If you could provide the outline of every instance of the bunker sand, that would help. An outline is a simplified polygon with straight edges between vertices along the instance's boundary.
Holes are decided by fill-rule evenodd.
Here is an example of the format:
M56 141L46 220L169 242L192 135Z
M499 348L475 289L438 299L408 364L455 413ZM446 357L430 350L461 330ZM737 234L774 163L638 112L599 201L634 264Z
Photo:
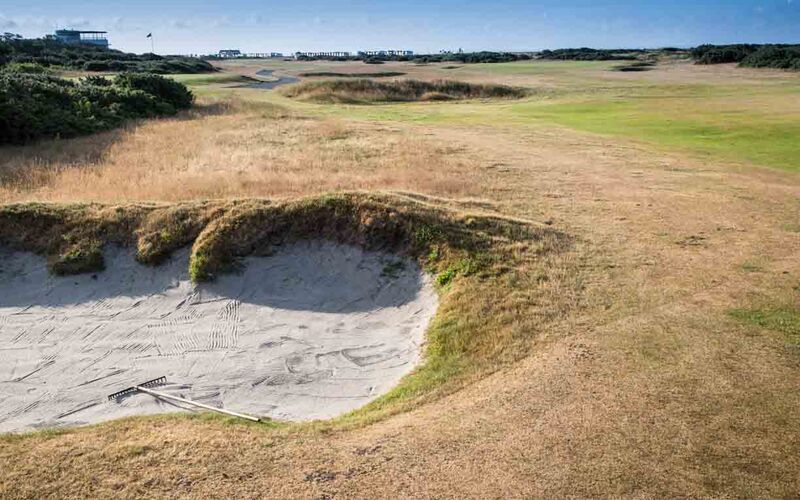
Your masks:
M186 274L188 252L184 250L156 269L138 264L129 250L106 249L107 270L95 275L50 277L42 258L26 253L4 251L0 273L0 348L4 361L0 369L0 432L92 423L125 416L177 411L181 408L141 393L108 403L107 394L158 376L167 375L166 392L214 405L280 419L303 420L329 418L359 407L388 390L416 365L428 322L436 310L437 296L429 281L414 262L388 254L332 243L316 241L287 245L269 257L248 257L239 274L224 275L212 284L193 285Z

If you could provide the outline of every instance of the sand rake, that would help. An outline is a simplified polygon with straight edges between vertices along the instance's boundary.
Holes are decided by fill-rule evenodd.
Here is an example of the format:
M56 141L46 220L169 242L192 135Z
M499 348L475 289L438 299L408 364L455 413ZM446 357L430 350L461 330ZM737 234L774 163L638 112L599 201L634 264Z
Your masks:
M157 398L178 402L220 413L256 422L260 422L260 418L227 410L219 408L171 395L158 391L152 390L151 388L166 384L166 377L163 376L119 391L108 396L108 401L118 400L128 395L141 392L149 394Z

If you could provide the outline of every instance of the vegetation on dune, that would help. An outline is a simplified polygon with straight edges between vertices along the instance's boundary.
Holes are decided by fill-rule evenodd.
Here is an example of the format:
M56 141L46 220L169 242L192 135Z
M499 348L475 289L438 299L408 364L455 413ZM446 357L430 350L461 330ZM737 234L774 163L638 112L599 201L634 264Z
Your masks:
M316 102L360 104L386 102L433 101L440 100L501 98L521 98L528 94L527 90L503 85L477 84L445 80L433 81L405 80L386 82L377 82L365 79L348 81L340 80L305 82L284 89L283 93L289 97Z
M488 51L481 51L479 52L464 52L424 55L419 55L414 57L412 61L429 63L438 62L458 62L466 64L487 63L497 63L530 60L531 56L525 53L494 52Z
M241 259L249 255L269 255L275 246L299 240L325 239L366 248L390 251L416 259L433 277L443 293L439 314L429 333L427 364L395 390L348 418L358 418L371 410L398 411L398 401L410 404L461 374L472 373L524 355L530 339L549 318L555 319L572 300L558 277L564 270L550 261L569 251L572 245L570 237L548 226L488 215L468 214L438 207L429 199L419 196L343 193L282 202L255 200L186 203L178 205L80 205L22 204L0 206L0 246L47 256L51 271L62 274L100 271L103 267L102 248L110 244L135 247L138 261L155 266L179 248L193 245L188 269L194 281L209 281L219 274L236 270ZM543 305L533 324L524 325L492 310L517 307L530 300ZM532 295L549 294L550 273L560 296L534 299ZM536 285L524 292L507 285L532 279Z
M112 79L95 76L87 77L76 82L52 76L45 71L32 71L28 68L13 67L0 72L0 144L19 144L42 138L69 137L86 134L119 126L125 121L133 119L171 115L192 105L193 95L184 85L158 75L148 74L124 73Z
M596 61L615 60L637 60L637 54L645 52L641 50L612 50L587 48L573 48L550 50L545 50L538 54L540 59L557 60Z
M800 45L788 45L784 44L768 45L746 44L738 44L734 45L702 45L692 49L691 54L698 64L705 64L738 63L744 67L785 69L794 70L800 70Z
M0 66L9 63L35 63L45 67L75 70L123 72L143 72L161 74L200 73L215 72L215 68L207 62L197 58L181 56L162 56L150 53L139 55L101 47L82 45L66 45L54 40L40 39L23 39L17 36L5 36L0 42Z

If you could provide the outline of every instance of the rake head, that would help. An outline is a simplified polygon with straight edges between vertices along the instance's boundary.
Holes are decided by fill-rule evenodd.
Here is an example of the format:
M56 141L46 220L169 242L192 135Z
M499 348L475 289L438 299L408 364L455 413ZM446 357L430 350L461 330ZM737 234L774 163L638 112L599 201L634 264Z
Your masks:
M167 377L164 376L145 382L135 386L130 387L112 394L108 396L108 401L117 400L131 394L138 392L140 387L148 388L157 386L162 385L166 383L166 378Z

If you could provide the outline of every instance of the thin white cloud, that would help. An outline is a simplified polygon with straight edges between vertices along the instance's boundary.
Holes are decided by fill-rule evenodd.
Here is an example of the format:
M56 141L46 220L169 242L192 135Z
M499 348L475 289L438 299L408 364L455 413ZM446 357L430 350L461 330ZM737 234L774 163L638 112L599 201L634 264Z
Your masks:
M14 19L8 18L2 15L0 15L0 29L14 29L18 27L19 25Z
M191 29L193 27L193 23L188 20L172 20L169 24L171 28L183 30Z

